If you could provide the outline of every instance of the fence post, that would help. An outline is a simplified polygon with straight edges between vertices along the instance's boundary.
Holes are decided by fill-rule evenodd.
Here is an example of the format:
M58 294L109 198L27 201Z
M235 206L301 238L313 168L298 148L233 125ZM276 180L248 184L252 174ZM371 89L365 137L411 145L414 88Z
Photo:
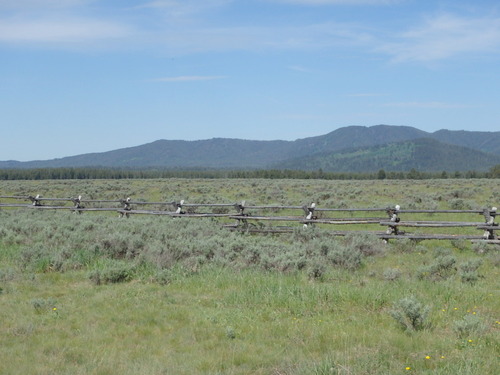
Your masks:
M316 206L314 202L308 207L306 206L303 207L304 212L305 210L306 215L305 219L308 220L314 220L318 218L315 215L314 217L314 213ZM303 228L307 228L309 224L305 223Z
M234 206L236 210L237 210L239 215L245 215L244 213L245 205L246 201L244 199L239 205L237 202Z
M123 210L126 211L131 211L131 205L130 207L131 198L129 197L124 200L121 200L121 203L124 205ZM120 215L121 219L124 215L127 218L129 218L129 213L127 212L122 212L124 211L120 212Z
M490 227L497 226L499 224L495 223L495 220L497 212L497 207L492 207L491 211L487 208L483 210L483 216L485 217L486 225ZM484 234L483 232L483 237L487 240L493 240L497 239L493 229L491 228L486 228Z
M236 203L234 206L237 211L238 211L238 215L243 216L247 216L249 215L244 213L246 200L243 200L240 204ZM236 226L240 226L238 225L242 224L243 228L247 228L248 226L248 221L244 219L242 220L238 220L237 218L236 222Z
M389 217L390 222L395 224L401 221L400 220L399 216L400 207L401 206L397 205L393 208L388 208L386 211ZM389 225L386 234L390 234L397 235L399 234L399 231L397 225Z
M79 210L86 208L81 204L81 200L82 196L80 195L76 198L72 198L72 200L74 204L74 209L75 209L74 213L82 214L81 213L83 212Z
M40 206L42 205L40 201L40 198L42 198L40 194L37 194L35 197L31 196L27 197L32 201L33 206Z
M182 208L184 204L184 200L179 201L181 202L175 204L176 209L175 213L178 214L183 214L186 212L182 211Z

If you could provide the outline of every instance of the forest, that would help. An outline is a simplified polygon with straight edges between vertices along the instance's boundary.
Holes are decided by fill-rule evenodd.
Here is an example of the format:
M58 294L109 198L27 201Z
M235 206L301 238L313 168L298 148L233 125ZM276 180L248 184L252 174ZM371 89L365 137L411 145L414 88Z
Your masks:
M495 165L485 172L472 170L464 172L459 171L451 172L444 171L438 172L431 172L419 171L413 168L405 172L386 171L382 169L372 173L350 172L326 172L320 169L315 171L276 169L248 170L192 169L161 169L149 168L144 169L122 168L84 168L48 168L26 169L0 169L0 180L48 180L71 179L140 179L173 178L236 179L242 178L247 179L314 179L337 180L357 180L388 179L394 180L415 179L423 179L500 178L500 165Z

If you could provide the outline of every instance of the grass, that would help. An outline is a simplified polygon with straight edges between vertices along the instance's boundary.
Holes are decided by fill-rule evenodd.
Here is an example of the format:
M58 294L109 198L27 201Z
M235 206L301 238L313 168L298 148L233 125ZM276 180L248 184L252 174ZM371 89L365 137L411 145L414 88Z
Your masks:
M190 373L265 374L273 373L302 374L313 373L329 358L338 374L400 373L408 365L417 373L495 374L498 351L498 329L494 316L499 295L486 292L482 286L423 285L404 279L397 285L361 273L333 272L322 282L311 282L302 273L280 274L251 270L234 271L222 268L208 267L197 274L180 276L166 287L145 281L97 286L90 285L82 271L41 274L30 280L18 280L2 298L1 361L4 373L127 374L156 373L186 374ZM431 306L433 327L410 335L399 329L388 313L394 301L405 295L408 290L417 293L421 299ZM465 337L453 334L453 322L473 313L480 314L488 327L485 332ZM41 312L33 306L33 299L54 301Z
M344 248L356 252L357 240L337 240L320 236L249 236L219 230L219 221L205 220L188 222L166 218L136 217L121 221L115 215L3 210L0 214L0 374L346 374L496 374L500 348L499 248L476 254L467 242L428 241L417 244L371 242L359 265L334 263L331 256ZM185 199L230 202L252 192L264 198L254 203L276 203L270 196L285 204L307 203L306 191L323 196L326 201L353 195L352 207L373 206L408 192L419 208L417 200L430 201L447 209L447 199L458 195L479 207L497 190L498 181L457 181L371 182L372 190L355 182L336 184L322 181L207 181L196 180L138 181L84 181L82 186L98 198L125 196L132 190L148 200L171 199L165 195L168 190ZM25 182L0 182L0 194L38 193L43 186L45 196L69 196L79 182ZM423 329L406 332L390 314L400 301L411 296L429 310ZM419 272L446 256L455 258L456 269L450 268L443 278L419 277ZM463 282L461 267L477 267L474 282ZM97 271L106 282L96 283L92 277Z

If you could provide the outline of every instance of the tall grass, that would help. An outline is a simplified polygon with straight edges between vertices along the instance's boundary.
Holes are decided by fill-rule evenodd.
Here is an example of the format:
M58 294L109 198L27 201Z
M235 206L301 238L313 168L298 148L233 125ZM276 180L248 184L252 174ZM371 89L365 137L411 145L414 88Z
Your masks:
M314 374L496 374L500 343L500 302L498 284L500 260L496 246L477 250L467 242L428 241L417 244L403 241L386 244L368 236L335 239L316 231L301 231L285 236L255 236L224 231L216 220L184 220L161 217L135 217L127 220L104 214L73 215L67 212L0 210L0 374ZM0 182L1 194L41 193L50 196L71 196L76 187L95 198L135 196L149 200L179 198L202 202L234 201L251 195L259 203L303 204L312 200L361 207L411 199L415 206L433 204L448 209L450 199L462 199L479 206L498 198L498 180L387 182L276 181L136 180L114 181ZM401 329L401 321L391 311L412 311L402 301L410 299L419 304L424 324L415 329Z

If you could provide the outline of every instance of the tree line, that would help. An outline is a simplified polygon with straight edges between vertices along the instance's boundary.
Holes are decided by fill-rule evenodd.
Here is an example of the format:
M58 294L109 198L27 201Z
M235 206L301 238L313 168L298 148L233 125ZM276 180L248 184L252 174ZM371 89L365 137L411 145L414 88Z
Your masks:
M326 172L320 169L312 171L280 169L246 170L212 170L206 169L186 170L164 169L137 169L93 168L51 168L29 169L0 169L0 180L47 180L52 179L56 180L71 179L146 179L169 178L191 178L214 179L226 178L233 179L316 179L337 180L404 179L490 178L500 178L500 164L490 168L488 171L483 171L429 172L412 169L408 171L386 171L382 168L376 172Z

